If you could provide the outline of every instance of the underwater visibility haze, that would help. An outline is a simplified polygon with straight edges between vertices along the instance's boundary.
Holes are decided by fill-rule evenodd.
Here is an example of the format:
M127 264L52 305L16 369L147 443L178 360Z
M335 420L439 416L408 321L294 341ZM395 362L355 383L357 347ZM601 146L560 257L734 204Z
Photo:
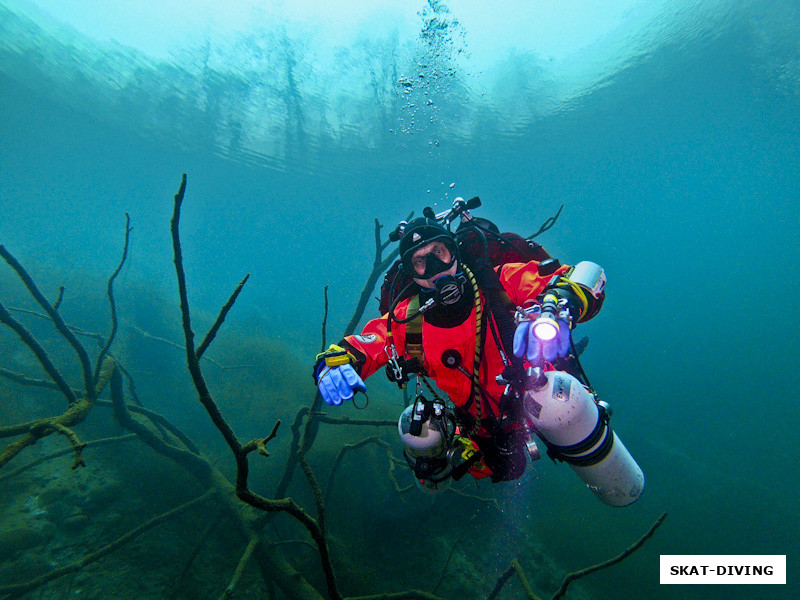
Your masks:
M474 0L192 1L0 0L0 246L21 265L85 347L98 380L84 379L84 364L7 260L0 263L0 305L36 339L65 380L61 386L12 326L0 328L0 427L5 457L28 429L19 426L81 405L80 393L66 404L67 390L106 384L95 405L69 427L39 427L32 443L0 463L0 598L218 598L328 597L332 576L343 598L416 590L441 598L487 598L515 558L538 597L551 598L566 574L612 558L636 542L664 512L669 514L651 538L623 561L571 583L566 598L736 599L797 597L800 410L799 318L800 182L800 6L796 1ZM376 230L383 241L400 220L477 195L483 202L474 214L527 237L557 213L559 218L535 240L563 262L596 261L609 277L601 314L575 332L591 340L581 360L599 396L613 407L612 425L646 474L646 492L628 508L613 508L598 502L567 466L542 457L517 481L495 484L468 478L434 496L414 488L394 425L408 398L379 373L368 380L368 406L361 411L350 402L307 420L315 392L310 370L322 344L341 340L374 265ZM252 490L266 498L289 497L324 529L333 575L323 567L314 527L283 512L266 517L235 498L235 458L198 396L187 360L170 222L183 173L188 178L180 214L180 241L193 328L198 346L237 285L250 274L214 341L198 360L215 403L241 443L267 437L280 418L275 438L248 454ZM659 555L787 555L787 585L660 585ZM116 332L110 352L125 371L106 372L94 363L110 331ZM111 319L106 287L123 254L129 216L127 255L113 284L116 318ZM513 574L495 597L520 598L523 580ZM369 299L359 325L378 315L377 289L366 289ZM123 392L134 424L111 407ZM371 422L356 426L324 421L344 418Z

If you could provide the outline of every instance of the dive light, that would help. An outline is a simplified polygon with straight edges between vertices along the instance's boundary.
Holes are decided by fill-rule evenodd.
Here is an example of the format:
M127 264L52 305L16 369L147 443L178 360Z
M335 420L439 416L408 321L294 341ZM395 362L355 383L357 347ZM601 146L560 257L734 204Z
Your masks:
M557 336L560 328L557 318L559 312L558 297L552 293L546 293L542 301L540 315L534 322L532 326L533 335L540 341L545 342L552 340Z

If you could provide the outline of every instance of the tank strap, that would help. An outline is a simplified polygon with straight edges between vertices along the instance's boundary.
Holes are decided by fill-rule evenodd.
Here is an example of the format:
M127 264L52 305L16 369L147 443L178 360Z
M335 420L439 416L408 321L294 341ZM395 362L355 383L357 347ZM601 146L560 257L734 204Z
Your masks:
M599 414L599 419L594 429L586 439L576 444L568 446L559 446L545 441L548 456L554 461L559 460L575 466L589 466L599 463L609 454L613 446L614 436L613 431L609 425L609 415L602 406L598 406ZM602 442L594 451L584 454L602 439Z

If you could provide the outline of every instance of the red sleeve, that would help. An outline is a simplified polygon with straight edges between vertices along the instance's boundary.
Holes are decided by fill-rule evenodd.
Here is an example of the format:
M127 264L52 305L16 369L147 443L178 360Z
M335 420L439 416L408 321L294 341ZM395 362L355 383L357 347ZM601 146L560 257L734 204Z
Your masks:
M341 341L340 345L350 351L356 358L356 362L353 366L362 378L365 379L387 364L389 357L387 353L390 342L387 327L387 314L368 322L360 334L348 336ZM394 344L400 356L404 356L405 332L405 325L393 322L391 331ZM395 309L395 316L401 319L406 316L408 304L407 300L400 303Z
M543 292L547 285L554 276L563 274L571 268L567 265L563 265L552 275L540 276L538 272L538 261L533 261L526 263L509 263L501 267L498 274L500 281L514 304L521 307L526 301L534 299Z

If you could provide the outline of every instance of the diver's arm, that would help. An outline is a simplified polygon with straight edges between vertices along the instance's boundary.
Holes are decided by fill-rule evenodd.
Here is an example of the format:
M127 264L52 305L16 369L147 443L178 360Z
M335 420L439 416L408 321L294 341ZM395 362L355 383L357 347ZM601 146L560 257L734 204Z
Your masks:
M605 291L606 277L603 268L598 264L588 261L582 261L549 283L546 291L553 291L558 297L566 300L574 326L578 323L587 321L594 317L600 310L605 298Z
M605 275L603 269L594 263L583 261L574 266L562 265L550 273L540 274L539 263L533 261L528 263L517 263L504 266L499 273L500 279L513 303L518 306L526 306L538 298L546 291L553 291L558 297L566 300L572 317L573 326L579 322L584 322L592 318L599 312L605 297Z
M387 319L385 315L368 322L360 334L347 336L338 344L350 352L355 359L353 367L364 380L387 364L388 358L385 350L388 344ZM395 344L401 346L404 336L404 327L395 323L392 329Z

